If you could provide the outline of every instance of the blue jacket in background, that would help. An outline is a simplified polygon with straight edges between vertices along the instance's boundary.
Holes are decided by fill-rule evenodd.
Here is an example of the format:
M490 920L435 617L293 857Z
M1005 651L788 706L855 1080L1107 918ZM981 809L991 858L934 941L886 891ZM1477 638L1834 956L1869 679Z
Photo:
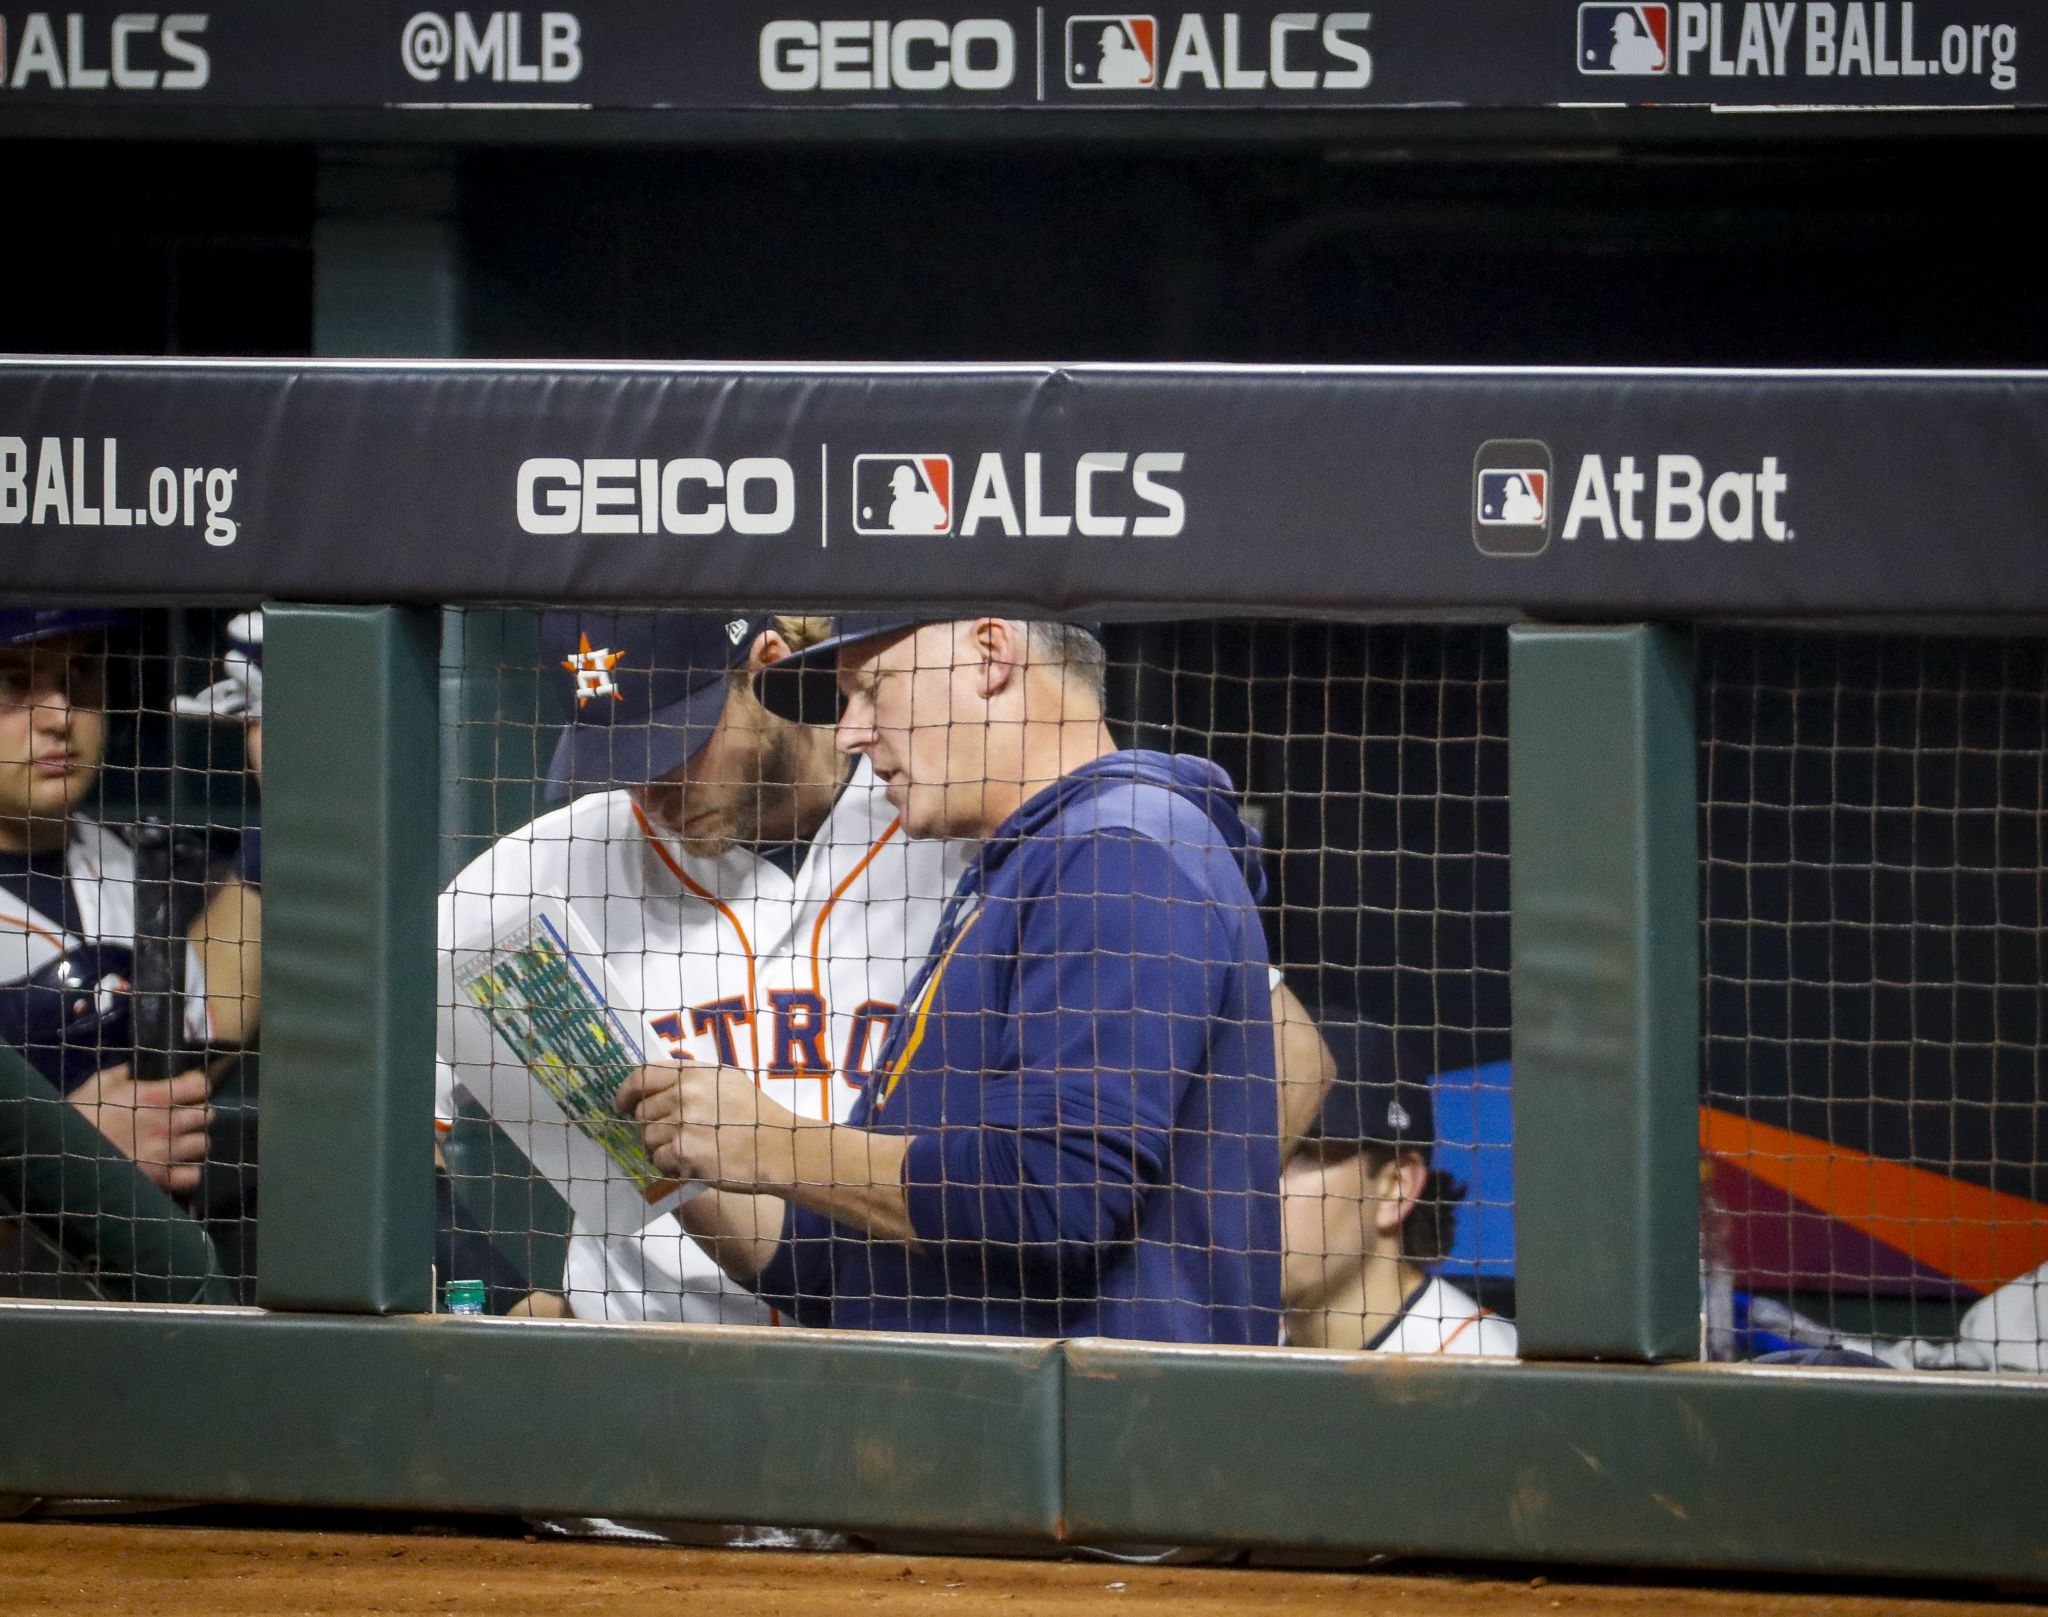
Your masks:
M849 1124L911 1137L904 1182L918 1247L881 1240L794 1206L758 1290L804 1323L849 1328L1232 1343L1275 1343L1280 1317L1278 1110L1265 943L1254 905L1261 887L1255 839L1239 818L1229 777L1204 759L1126 750L1093 761L1032 798L991 837L963 878Z

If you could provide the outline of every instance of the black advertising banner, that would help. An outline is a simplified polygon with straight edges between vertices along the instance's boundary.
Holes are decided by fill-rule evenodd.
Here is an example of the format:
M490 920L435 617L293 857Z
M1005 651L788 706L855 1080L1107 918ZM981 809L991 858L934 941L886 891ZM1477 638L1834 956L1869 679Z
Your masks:
M703 367L0 360L0 589L46 597L472 602L1006 605L1109 615L1185 610L1580 617L2048 614L2048 373L1659 372L1217 367Z
M564 0L554 9L422 9L413 3L316 4L245 0L186 13L144 13L96 3L58 11L0 0L0 118L11 108L288 110L445 109L696 112L841 109L1166 110L1640 106L1896 108L2045 106L2039 0L1385 0L1354 10L1283 10L1269 6L1125 13L989 0L960 5L802 7L787 0ZM421 117L420 134L447 130L450 120Z

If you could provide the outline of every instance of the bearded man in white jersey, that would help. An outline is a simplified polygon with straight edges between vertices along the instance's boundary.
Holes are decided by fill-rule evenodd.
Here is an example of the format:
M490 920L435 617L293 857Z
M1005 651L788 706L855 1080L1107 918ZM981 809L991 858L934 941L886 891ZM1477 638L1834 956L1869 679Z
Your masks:
M850 1108L906 983L921 961L968 852L958 843L909 841L866 764L847 770L828 730L773 716L758 703L750 682L759 669L830 632L830 621L720 614L583 614L549 615L541 626L542 670L559 678L575 704L550 766L549 792L571 802L501 840L458 875L440 901L441 947L484 930L544 893L561 899L603 956L617 1011L650 1056L736 1065L798 1116L836 1121ZM529 1311L626 1320L770 1323L770 1311L724 1276L666 1213L643 1227L571 1228L563 1301L537 1295ZM442 1062L439 1121L446 1126L462 1070Z

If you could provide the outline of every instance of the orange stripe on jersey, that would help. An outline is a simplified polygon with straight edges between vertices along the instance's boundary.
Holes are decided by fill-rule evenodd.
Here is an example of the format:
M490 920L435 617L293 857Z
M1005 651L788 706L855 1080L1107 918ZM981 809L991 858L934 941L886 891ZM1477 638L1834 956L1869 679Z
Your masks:
M811 984L821 1003L825 1003L819 954L824 929L830 913L842 897L873 861L890 838L900 830L902 822L900 816L889 825L852 869L833 890L820 909L811 932L810 947ZM829 1068L821 1077L822 1118L832 1120L833 1108L831 1084L833 1075Z
M51 932L33 923L24 916L16 916L0 914L0 923L20 926L28 932L52 944L62 952L68 952L69 947L63 934Z
M687 875L667 849L637 803L632 803L633 812L651 847L670 871L689 892L711 904L732 928L740 943L747 962L747 1023L753 1057L754 1079L758 1087L761 1080L758 1022L755 1015L756 995L756 968L754 952L742 926L732 909Z
M1440 1353L1447 1353L1460 1335L1486 1317L1491 1317L1492 1310L1481 1307L1478 1312L1462 1321L1443 1341L1436 1351Z
M933 971L918 1002L911 1031L904 1048L890 1068L883 1092L875 1107L878 1113L893 1094L901 1077L921 1045L926 1029L930 1007L942 977L960 944L978 921L983 910L978 906L961 926Z

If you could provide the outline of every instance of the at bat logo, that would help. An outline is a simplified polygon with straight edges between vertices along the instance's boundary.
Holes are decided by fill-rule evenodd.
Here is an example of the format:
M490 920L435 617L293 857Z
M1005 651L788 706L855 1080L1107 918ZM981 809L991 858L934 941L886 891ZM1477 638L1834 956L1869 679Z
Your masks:
M1789 479L1776 456L1764 455L1757 470L1729 469L1710 475L1699 457L1681 452L1645 456L1640 467L1636 455L1619 455L1611 468L1603 455L1589 452L1580 462L1562 529L1563 540L1575 540L1584 532L1596 532L1607 540L1691 541L1709 532L1722 541L1790 540L1793 536L1781 503L1789 490Z
M951 534L953 526L953 463L949 454L862 454L854 462L853 528L859 534L923 535Z
M36 11L23 14L17 30L10 30L8 19L0 16L0 85L12 90L47 89L70 91L191 91L205 88L211 80L210 53L196 39L207 31L210 15L124 12L112 17Z
M1066 81L1069 88L1079 90L1127 90L1153 87L1157 80L1157 21L1154 16L1133 14L1100 14L1071 16L1066 23Z
M1581 73L1591 75L1642 76L1667 73L1670 61L1670 10L1666 3L1620 4L1588 2L1578 9L1578 66Z

